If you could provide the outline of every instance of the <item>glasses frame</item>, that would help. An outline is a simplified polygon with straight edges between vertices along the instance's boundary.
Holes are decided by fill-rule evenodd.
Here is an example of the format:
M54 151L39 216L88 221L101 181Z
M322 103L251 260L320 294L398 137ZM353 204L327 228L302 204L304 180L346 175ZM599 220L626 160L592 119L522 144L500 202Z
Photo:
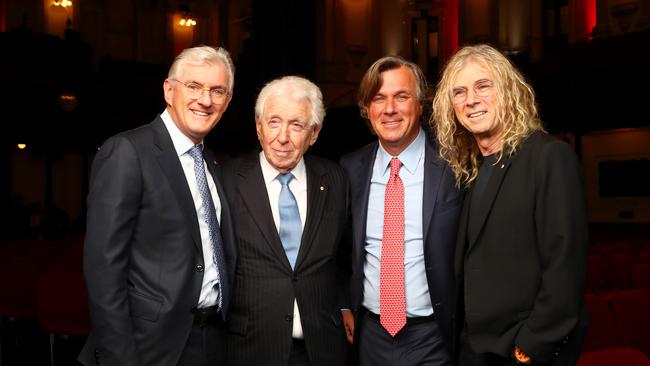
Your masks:
M473 88L474 95L478 98L483 99L491 96L494 91L494 82L491 80L479 80L474 84ZM467 88L462 87L452 89L450 96L451 100L454 105L459 105L464 104L467 100L469 93ZM455 91L462 88L465 91L464 96L459 101Z
M213 103L217 104L221 104L225 102L230 95L230 92L220 87L214 88L203 87L202 85L198 83L193 81L189 82L184 82L180 80L171 78L168 80L181 83L185 88L190 98L198 100L203 97L205 91L207 91L210 98Z

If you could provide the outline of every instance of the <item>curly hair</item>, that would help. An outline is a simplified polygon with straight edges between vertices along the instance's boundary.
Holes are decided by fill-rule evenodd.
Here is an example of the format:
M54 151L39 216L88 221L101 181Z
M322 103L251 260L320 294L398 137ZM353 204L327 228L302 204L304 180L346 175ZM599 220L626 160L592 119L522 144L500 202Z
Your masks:
M534 91L522 75L502 53L487 44L462 47L448 62L437 86L432 108L431 126L436 132L441 157L448 161L455 175L457 187L469 187L477 176L480 164L480 151L472 133L463 127L456 118L452 100L452 91L457 74L471 62L478 63L488 71L494 79L495 93L497 103L496 122L503 132L501 139L501 148L498 154L497 161L501 160L504 154L510 156L514 154L531 132L538 130L544 131L536 106Z

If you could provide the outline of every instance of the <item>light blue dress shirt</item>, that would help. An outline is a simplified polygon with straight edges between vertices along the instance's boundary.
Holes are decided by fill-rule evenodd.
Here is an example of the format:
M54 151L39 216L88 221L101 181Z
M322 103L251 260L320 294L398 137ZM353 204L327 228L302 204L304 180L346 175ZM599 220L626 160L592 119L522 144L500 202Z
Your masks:
M421 128L415 140L397 157L403 164L400 170L399 175L404 185L405 199L404 203L405 211L405 237L404 260L406 307L407 317L418 317L427 316L433 313L425 270L423 243L423 228L422 209L424 174L423 174L425 155L425 133ZM384 198L386 186L390 175L390 161L393 157L379 144L371 178L366 229L364 276L364 295L363 306L376 314L380 314L380 262L382 243L384 216Z

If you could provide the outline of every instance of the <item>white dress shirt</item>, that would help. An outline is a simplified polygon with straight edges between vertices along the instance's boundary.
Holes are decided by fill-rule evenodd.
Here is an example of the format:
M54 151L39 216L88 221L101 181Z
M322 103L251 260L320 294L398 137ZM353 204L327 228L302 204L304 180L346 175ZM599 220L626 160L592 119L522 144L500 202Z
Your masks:
M281 173L271 165L266 159L262 150L259 155L261 168L266 188L268 193L269 201L273 217L278 233L280 228L279 197L282 185L277 179L277 175ZM301 226L304 231L307 209L307 178L305 165L303 157L297 164L291 171L294 177L289 183L289 187L295 198L297 203L301 221ZM296 298L294 301L294 316L292 337L300 339L304 338L299 311Z
M196 211L201 238L204 263L204 271L203 278L199 300L197 304L197 308L204 308L218 304L218 291L219 273L213 259L213 251L210 239L208 224L200 218L204 217L201 195L200 195L194 171L194 160L187 152L195 145L189 138L180 131L173 121L166 109L160 116L171 137L172 142L177 153L188 184ZM221 221L221 205L217 189L204 161L203 165L206 172L207 181L219 222Z

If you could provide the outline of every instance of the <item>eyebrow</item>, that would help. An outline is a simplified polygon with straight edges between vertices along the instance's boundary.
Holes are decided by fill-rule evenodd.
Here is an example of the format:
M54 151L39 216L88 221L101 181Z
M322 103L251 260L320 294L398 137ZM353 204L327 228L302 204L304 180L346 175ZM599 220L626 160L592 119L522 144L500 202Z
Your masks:
M482 79L477 80L472 84L475 85L485 82L493 82L493 81L489 79L484 78ZM455 86L451 89L454 90L456 90L462 88L467 88L464 86Z
M203 87L206 87L205 84L199 82L194 80L190 80L185 82L188 84L195 84L199 85ZM215 86L210 87L210 90L219 89L227 90L228 89L224 86L219 85Z
M415 94L415 93L406 89L400 89L392 94L392 95L407 94L411 95ZM378 91L374 96L385 96L390 94L385 94Z

